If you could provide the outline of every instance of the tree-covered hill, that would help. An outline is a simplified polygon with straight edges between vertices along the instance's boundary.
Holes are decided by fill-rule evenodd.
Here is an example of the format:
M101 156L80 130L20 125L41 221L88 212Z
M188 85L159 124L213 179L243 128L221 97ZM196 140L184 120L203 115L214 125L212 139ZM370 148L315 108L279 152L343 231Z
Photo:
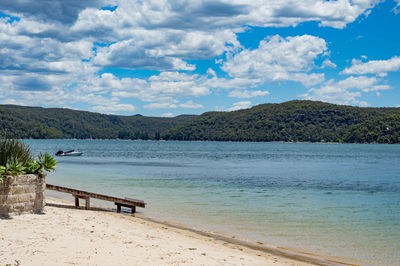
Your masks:
M279 104L262 104L249 109L230 112L208 112L199 116L187 115L178 116L173 118L147 117L139 115L127 116L108 115L67 109L31 107L8 105L0 105L0 133L17 138L88 138L103 139L107 138L136 139L196 140L227 141L292 141L369 143L373 142L384 143L400 143L400 108L365 108L337 105L320 102L296 100Z
M125 116L107 115L91 112L57 108L50 108L32 107L9 105L2 105L0 108L0 132L9 136L17 138L74 138L83 139L87 138L104 139L112 138L133 139L158 139L161 133L183 122L193 119L196 116L187 115L183 115L172 118L148 117L138 115L132 116Z
M346 142L369 143L373 142L384 143L400 143L400 108L365 108L337 105L320 102L306 101L300 101L296 100L279 104L262 104L249 109L232 112L207 112L194 119L178 125L162 135L164 139L179 140L201 140L224 141L275 141Z

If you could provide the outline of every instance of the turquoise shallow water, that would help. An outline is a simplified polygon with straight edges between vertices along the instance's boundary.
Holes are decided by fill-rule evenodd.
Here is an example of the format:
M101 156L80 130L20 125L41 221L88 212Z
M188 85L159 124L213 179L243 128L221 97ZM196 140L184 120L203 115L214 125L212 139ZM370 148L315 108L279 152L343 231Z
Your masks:
M289 143L178 142L95 140L27 140L35 153L46 151L54 154L58 150L76 149L85 153L82 157L59 157L59 165L56 172L48 175L48 183L67 186L90 191L145 200L148 204L146 209L141 209L147 216L179 222L288 247L306 249L320 254L360 259L363 263L400 265L400 145L381 145Z

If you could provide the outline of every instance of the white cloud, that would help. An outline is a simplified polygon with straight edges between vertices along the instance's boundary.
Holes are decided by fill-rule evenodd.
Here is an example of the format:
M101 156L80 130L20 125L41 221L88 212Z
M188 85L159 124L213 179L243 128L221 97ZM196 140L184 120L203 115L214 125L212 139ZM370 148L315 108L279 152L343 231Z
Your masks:
M366 13L377 4L379 0L364 0L352 1L348 0L336 1L310 0L297 1L283 0L270 1L260 0L234 0L230 1L218 0L213 1L203 0L149 0L145 1L133 0L106 1L102 0L71 0L67 2L60 0L2 0L2 10L9 13L22 15L40 20L68 24L74 23L84 11L91 8L96 9L104 5L119 5L113 13L122 20L120 25L148 28L162 27L189 28L201 28L231 25L236 26L247 25L264 27L269 26L293 26L306 21L319 21L321 25L342 28L347 24L352 22L359 16Z
M235 91L231 91L228 95L229 97L240 98L252 98L265 96L270 94L270 92L269 91L253 90L255 91L243 90L233 90Z
M341 28L352 22L361 15L365 14L379 2L378 0L367 0L351 1L347 0L337 1L309 0L298 1L282 0L271 1L259 0L238 0L226 1L188 0L184 1L162 0L148 0L146 1L120 1L120 7L115 11L127 20L125 22L133 26L139 26L147 28L161 27L202 28L214 27L218 26L221 27L229 25L236 26L246 25L263 27L274 26L295 26L301 22L310 21L319 21L321 26L327 26Z
M102 112L129 112L134 110L135 106L119 102L124 98L135 98L148 103L148 109L163 105L172 108L202 107L186 98L210 95L215 90L247 90L272 81L297 81L309 87L324 81L324 75L319 73L308 73L314 68L314 60L327 52L326 44L323 39L308 35L283 38L275 36L263 41L256 50L243 49L236 35L247 30L246 26L269 27L295 26L305 21L317 21L322 26L343 28L362 14L366 14L380 1L376 0L338 1L312 0L297 1L287 0L268 1L260 0L217 0L213 1L205 0L89 0L85 1L77 0L64 1L58 0L1 0L0 12L22 18L12 22L7 18L0 18L0 100L29 105L70 105L74 103L82 103L95 106L90 109ZM190 60L215 59L229 75L229 78L219 78L211 67L206 75L173 72L178 71L193 71L197 68ZM148 69L161 71L149 78L119 78L110 73L103 73L99 76L102 67L129 69ZM107 5L118 5L115 11L99 9ZM246 93L242 91L241 97L246 98L261 92ZM107 100L112 102L115 107L104 107Z
M203 84L208 87L211 88L227 90L232 89L244 89L257 87L259 85L263 83L263 79L249 78L230 78L232 79L214 77L207 79L203 80Z
M321 67L323 68L327 68L327 67L331 68L335 68L338 66L330 60L329 59L325 59L327 60L324 60Z
M396 0L394 1L398 3L397 4L393 9L393 11L396 15L400 13L400 0Z
M160 29L149 30L135 29L129 32L130 35L128 40L123 40L107 47L99 48L94 59L95 64L102 66L118 67L132 69L148 69L165 71L166 70L186 70L193 71L196 66L188 64L183 60L198 59L210 59L232 49L232 48L226 44L230 43L239 46L234 33L228 30L223 31L209 32L176 30Z
M60 0L43 0L39 1L33 0L2 0L1 6L0 10L16 15L46 21L70 24L74 22L78 18L78 14L83 10L90 7L100 7L103 5L112 4L116 1L94 0L87 0L83 1L79 0L70 0L66 1Z
M159 116L161 117L173 117L175 116L171 113L164 113Z
M176 104L167 102L162 102L160 103L151 103L144 106L145 109L167 109L178 108L178 106Z
M192 101L187 101L187 102L180 104L179 103L179 107L183 108L187 108L194 109L203 108L204 106L200 104L196 103Z
M114 104L110 103L106 105L98 105L91 108L92 111L109 114L117 114L123 112L134 112L136 109L133 105L129 104Z
M208 95L211 93L209 88L203 84L204 77L194 74L192 75L184 73L172 72L163 72L158 75L154 75L147 79L129 78L124 78L120 79L109 73L102 74L102 76L93 80L92 83L86 86L91 87L98 88L98 90L104 89L110 91L112 96L126 98L136 98L145 101L160 101L165 102L165 99L170 99L176 97L184 98L187 97L196 97Z
M277 35L261 41L258 48L253 50L249 50L245 49L230 58L222 65L221 69L227 72L231 77L242 78L261 79L265 81L286 81L291 80L300 82L307 86L314 85L324 80L323 74L312 73L311 75L306 73L313 69L315 59L323 54L327 49L325 40L314 36L307 35L283 38Z
M239 102L233 103L232 107L228 108L227 111L236 111L238 110L250 108L252 103L250 102L252 101L241 101Z
M211 68L208 68L206 74L207 72L207 75L214 77L216 77L217 76L215 71Z
M313 100L317 100L334 103L341 104L351 104L363 106L367 106L369 104L367 102L357 99L362 96L362 93L374 92L377 93L383 90L387 90L392 88L390 86L386 85L379 84L380 80L375 77L368 77L362 76L356 77L350 76L350 77L340 81L336 82L334 80L330 80L326 82L321 86L317 88L311 88L305 95L301 95L304 99Z
M400 57L396 56L395 56L390 59L386 60L373 60L366 62L365 63L358 60L353 60L352 62L352 66L349 68L344 69L341 73L343 74L354 75L375 74L379 76L386 76L388 72L398 71L400 68Z
M236 102L232 104L232 106L227 108L222 106L217 106L215 107L215 111L224 111L224 112L228 111L228 112L232 111L236 111L238 110L250 108L252 104L251 101L239 101L241 102Z

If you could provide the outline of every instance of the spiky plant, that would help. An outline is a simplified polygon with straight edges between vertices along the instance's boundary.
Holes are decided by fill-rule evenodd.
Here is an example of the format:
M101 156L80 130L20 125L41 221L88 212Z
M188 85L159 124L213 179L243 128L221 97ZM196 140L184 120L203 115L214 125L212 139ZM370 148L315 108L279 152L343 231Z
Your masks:
M4 138L0 139L0 165L5 166L6 166L7 162L13 158L24 165L29 162L33 161L33 157L32 152L30 148L27 144L20 140L14 139L13 139Z
M7 174L13 176L15 176L26 173L24 172L25 168L23 163L18 161L18 159L12 157L7 161L4 174Z
M37 171L37 173L41 172L42 168L43 169L49 172L52 171L54 171L57 164L57 160L55 160L54 156L52 156L48 153L43 153L45 154L40 153L38 157L38 161L39 167Z
M39 167L40 169L40 165L36 160L32 160L34 161L31 161L25 164L25 172L28 174L34 174L38 173Z
M49 172L55 170L57 162L49 153L39 153L38 160L34 160L32 154L30 147L24 142L19 140L3 138L4 139L0 139L0 182L2 181L4 175L9 175L14 176L22 174L37 174L41 173L43 169Z

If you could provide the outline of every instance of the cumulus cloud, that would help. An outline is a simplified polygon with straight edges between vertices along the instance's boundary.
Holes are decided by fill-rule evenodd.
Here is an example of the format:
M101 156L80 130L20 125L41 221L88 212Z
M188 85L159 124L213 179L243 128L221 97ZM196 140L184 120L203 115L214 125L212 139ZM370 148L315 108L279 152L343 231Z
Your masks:
M325 59L323 62L321 67L324 68L329 68L327 67L332 68L336 68L337 65L330 60L329 59Z
M70 0L66 1L60 0L42 0L38 1L34 0L2 0L0 8L1 11L14 14L15 15L23 17L32 17L39 20L60 22L61 23L71 24L76 21L80 12L85 9L91 7L98 7L98 8L107 3L111 4L116 1L96 0L87 0L83 1L79 0Z
M147 103L147 109L162 105L174 108L202 108L198 104L186 98L210 95L215 90L238 90L230 93L241 99L266 95L266 92L249 90L267 82L294 81L310 86L323 82L324 74L310 73L314 67L314 61L328 51L324 39L307 35L283 38L275 35L262 41L257 49L250 50L242 47L237 38L238 34L247 30L247 26L268 27L294 26L305 21L316 21L322 26L342 28L370 10L379 0L341 1L307 0L303 1L281 0L274 1L250 0L148 0L144 1L134 0L72 0L68 1L54 0L2 0L0 7L2 13L21 18L16 20L0 17L0 100L31 105L70 105L74 103L83 103L93 105L91 110L103 112L130 112L135 110L135 106L121 103L120 99L135 98ZM190 73L196 70L195 60L209 60L214 59L229 76L220 78L211 67L205 75ZM142 69L160 71L148 78L117 77L106 69ZM116 5L116 9L106 10L102 7ZM102 103L112 101L113 108ZM325 60L325 66L334 67L329 62Z
M120 1L118 12L129 14L126 18L131 25L139 26L148 28L161 27L188 28L196 27L197 28L220 27L228 25L235 26L239 26L246 25L264 27L271 26L294 26L302 22L309 21L319 21L321 26L327 26L341 28L352 22L361 15L366 13L378 3L378 0L373 0L351 1L347 0L339 1L307 0L302 1L280 0L276 1L254 0L211 1L207 0L188 0L184 1L158 0L149 0L147 1Z
M233 90L235 91L231 91L228 95L229 97L240 98L252 98L265 96L270 94L270 92L269 91L253 90L255 91L243 90Z
M183 108L187 108L194 109L203 108L204 106L200 104L196 103L192 101L187 101L187 102L180 104L179 103L179 107Z
M106 47L99 48L94 59L95 64L102 66L116 67L134 69L148 69L165 71L168 70L194 70L195 66L186 63L184 60L200 59L210 59L223 53L232 50L232 46L226 44L231 44L235 46L239 46L234 33L230 31L204 32L199 31L189 32L181 30L172 30L160 29L158 30L132 30L130 39L121 41Z
M316 88L312 88L305 94L301 96L305 99L312 100L317 100L334 103L341 104L351 104L363 106L367 106L369 104L367 102L357 99L362 96L362 92L363 93L373 92L378 93L379 91L391 89L389 85L380 84L380 80L375 77L371 77L361 76L355 77L351 76L351 77L335 82L334 80L330 80L325 83L321 86Z
M395 56L390 59L386 60L373 60L366 62L362 62L358 60L353 60L352 62L352 66L349 68L344 69L341 73L343 74L358 75L371 74L375 74L379 76L386 76L388 72L398 71L400 68L400 57L396 56Z
M217 75L215 71L211 68L208 68L206 74L207 72L207 75L214 77L218 76Z
M122 112L128 112L130 113L135 111L136 109L133 105L129 104L118 104L110 103L107 105L97 105L91 108L90 110L97 112L109 114L118 114Z
M178 106L176 104L168 102L162 102L160 103L151 103L144 106L145 109L168 109L177 108Z
M257 49L251 50L245 49L233 56L223 63L221 69L227 72L231 77L248 78L253 78L262 79L266 81L285 81L290 80L300 82L307 86L314 85L323 81L324 77L322 74L314 74L309 75L305 73L309 71L314 67L314 60L323 54L327 49L325 40L314 36L307 35L283 38L276 35L261 41Z
M397 4L393 9L393 11L396 15L400 13L400 0L396 0L394 1L398 3Z
M39 20L54 21L69 24L75 22L82 11L91 8L99 8L105 5L117 5L116 14L123 19L124 24L149 28L164 27L177 28L210 27L231 25L238 26L244 25L259 26L294 26L305 21L319 21L321 25L342 28L347 24L352 22L359 16L366 13L377 4L379 0L371 0L353 1L347 0L339 1L307 0L301 1L281 0L275 1L253 0L235 0L231 1L221 0L212 1L206 0L186 0L182 1L172 0L149 0L145 1L133 0L116 0L112 1L98 0L88 0L84 1L76 0L65 1L59 0L44 0L40 1L30 0L2 0L1 10L7 12L35 18Z
M252 101L241 101L239 102L233 103L232 107L228 108L227 111L236 111L238 110L250 108L252 103L250 102Z
M174 117L173 113L167 112L169 113L164 113L159 116L161 117Z

